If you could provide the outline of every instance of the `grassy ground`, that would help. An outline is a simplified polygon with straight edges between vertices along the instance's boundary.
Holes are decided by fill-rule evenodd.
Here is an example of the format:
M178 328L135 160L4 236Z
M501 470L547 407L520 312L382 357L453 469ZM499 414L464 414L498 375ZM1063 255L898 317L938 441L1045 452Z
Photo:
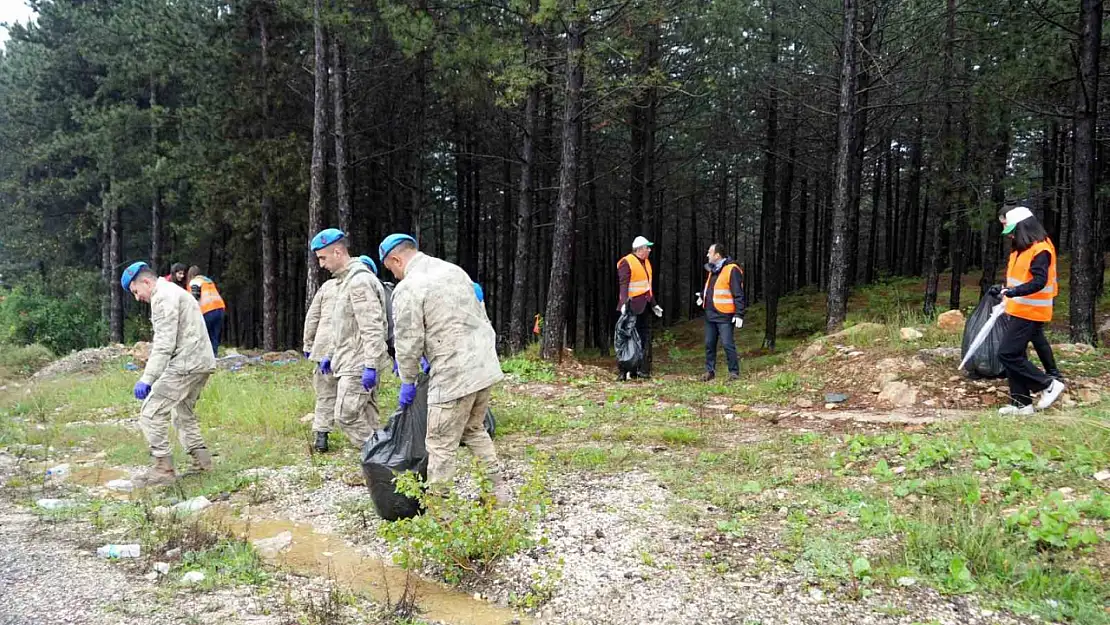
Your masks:
M620 472L635 469L653 473L675 496L670 514L693 527L709 544L701 558L720 572L789 566L831 592L849 598L904 585L929 585L945 593L979 595L988 605L1067 623L1110 623L1106 607L1110 597L1110 493L1093 475L1110 467L1110 404L1106 401L1021 419L1002 419L986 409L926 427L883 426L798 419L765 420L751 406L788 404L800 396L827 390L829 380L843 374L841 362L824 356L803 364L789 351L819 333L824 299L804 292L783 299L778 353L760 351L762 312L755 308L740 339L745 379L736 384L694 382L701 368L700 323L683 324L658 335L659 375L649 383L618 384L604 362L583 357L584 364L558 368L522 356L502 363L511 379L495 391L500 450L515 460L550 452L556 470L567 474ZM222 533L165 525L153 511L159 506L200 495L215 499L228 492L250 493L262 487L248 469L300 465L357 473L357 451L349 448L323 457L309 453L310 427L299 419L313 407L308 363L251 367L213 375L198 407L204 436L217 456L216 470L134 503L95 499L53 517L79 516L104 529L133 528L151 548L184 547L183 567L208 573L208 584L269 584L270 576L250 548ZM24 470L7 481L8 493L23 502L32 498L44 467L65 457L99 457L108 466L134 466L146 463L146 445L134 425L139 405L130 395L136 376L116 361L99 373L0 388L0 447L23 459ZM849 340L873 356L906 355L926 346L951 345L955 339L929 328L915 315L918 281L892 281L856 291L850 321L885 323ZM1094 381L1110 373L1110 354L1106 350L1065 360L1066 373ZM397 380L386 375L379 402L387 415L396 403ZM908 344L897 336L903 324L925 328L925 339ZM0 350L0 366L27 358Z

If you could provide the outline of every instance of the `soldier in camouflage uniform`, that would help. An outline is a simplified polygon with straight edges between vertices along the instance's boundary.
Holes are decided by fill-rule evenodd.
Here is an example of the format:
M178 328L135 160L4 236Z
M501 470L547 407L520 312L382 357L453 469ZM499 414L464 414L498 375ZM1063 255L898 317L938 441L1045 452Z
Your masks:
M332 341L331 326L337 288L337 282L334 278L326 281L321 285L313 299L305 319L303 335L303 350L305 357L317 363L313 378L316 400L313 421L313 430L315 434L314 450L323 453L328 451L328 437L334 424L338 379L333 373L330 367L324 368L323 361L332 351Z
M320 365L331 369L338 380L334 419L355 446L361 447L370 436L378 423L377 386L378 371L391 366L386 344L387 328L384 288L366 265L348 253L346 234L334 228L322 231L313 238L311 245L322 267L333 274L337 287L331 321L332 350Z
M212 468L212 458L205 445L194 410L199 396L216 364L200 307L190 293L171 281L158 277L146 263L138 262L128 267L121 276L121 286L138 300L150 303L153 338L150 356L142 376L133 389L135 397L142 401L140 427L149 445L154 465L147 473L135 480L137 486L169 485L175 478L168 432L171 419L182 445L193 458L190 472L207 471Z
M466 272L454 264L423 254L417 250L415 238L395 233L386 238L378 248L382 266L390 270L400 281L393 294L393 308L396 358L402 385L400 400L402 407L409 405L415 396L415 380L421 369L421 357L425 355L431 368L428 389L429 408L426 443L428 454L428 482L448 487L454 479L457 449L462 441L483 464L493 483L496 497L503 505L508 499L508 491L497 470L497 455L484 423L493 385L503 378L495 348L496 336Z

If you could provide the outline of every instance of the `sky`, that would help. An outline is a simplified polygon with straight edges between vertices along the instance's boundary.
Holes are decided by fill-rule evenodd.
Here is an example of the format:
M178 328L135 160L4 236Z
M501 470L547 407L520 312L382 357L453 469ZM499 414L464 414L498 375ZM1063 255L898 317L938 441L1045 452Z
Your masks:
M28 19L32 17L34 13L24 0L0 0L0 23L13 23L15 22L26 23ZM9 36L6 28L0 26L0 48Z

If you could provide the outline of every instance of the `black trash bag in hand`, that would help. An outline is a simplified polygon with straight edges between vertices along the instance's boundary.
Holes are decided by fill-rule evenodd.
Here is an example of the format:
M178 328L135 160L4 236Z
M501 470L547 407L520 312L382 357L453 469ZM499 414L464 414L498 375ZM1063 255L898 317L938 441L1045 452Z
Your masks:
M422 374L417 381L417 392L413 403L406 408L397 410L390 418L385 428L375 431L363 448L361 465L375 509L381 518L390 521L413 517L423 512L418 501L395 491L394 476L407 471L417 472L424 481L427 477L428 456L425 445L427 430L428 404L428 377ZM487 409L484 424L491 439L495 434L496 422L492 411Z
M644 356L639 334L636 329L636 316L627 308L617 321L614 337L614 345L616 353L618 366L621 373L635 373L640 370Z
M1006 332L1007 318L1004 314L990 330L988 336L965 366L965 370L973 379L986 378L1005 378L1005 370L998 356L1000 346ZM970 345L991 316L992 310L1002 300L988 292L982 299L966 323L961 346L961 359L965 356Z

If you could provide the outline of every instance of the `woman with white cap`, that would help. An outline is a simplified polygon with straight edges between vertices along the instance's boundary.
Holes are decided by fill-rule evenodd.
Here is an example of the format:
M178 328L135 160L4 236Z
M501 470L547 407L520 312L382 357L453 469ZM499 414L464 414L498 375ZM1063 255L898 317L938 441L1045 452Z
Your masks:
M1036 408L1043 410L1051 406L1065 389L1064 384L1042 372L1028 360L1026 353L1030 342L1043 336L1044 324L1052 320L1053 300L1058 294L1056 250L1043 227L1027 207L1018 206L1005 213L1003 234L1010 236L1012 250L1008 262L1006 285L992 287L991 292L1004 298L1007 317L1006 331L999 349L999 357L1005 369L1010 388L1011 404L1000 409L1000 414L1033 415L1032 393L1043 392Z

